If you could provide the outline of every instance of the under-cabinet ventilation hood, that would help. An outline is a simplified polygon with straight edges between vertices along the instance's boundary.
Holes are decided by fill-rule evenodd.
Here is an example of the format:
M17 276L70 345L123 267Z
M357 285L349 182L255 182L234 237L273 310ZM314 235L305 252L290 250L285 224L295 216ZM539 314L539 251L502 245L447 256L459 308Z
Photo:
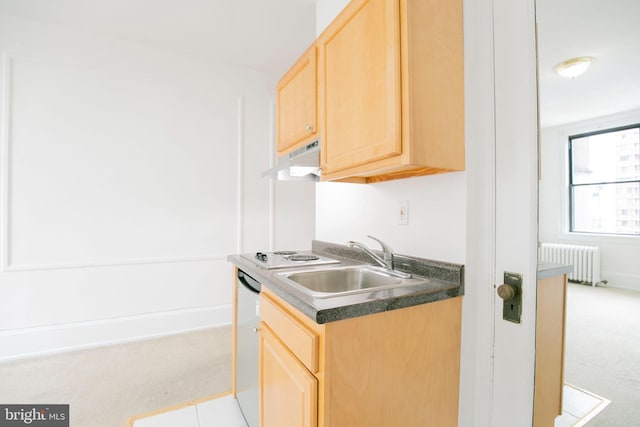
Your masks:
M319 141L315 140L305 146L279 157L276 166L263 172L260 176L285 181L318 181L320 174L320 151Z

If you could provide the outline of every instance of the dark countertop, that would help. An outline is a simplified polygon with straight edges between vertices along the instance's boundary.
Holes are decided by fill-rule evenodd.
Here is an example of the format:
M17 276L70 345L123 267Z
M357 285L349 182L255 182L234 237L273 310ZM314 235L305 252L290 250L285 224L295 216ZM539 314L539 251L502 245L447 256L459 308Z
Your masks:
M423 284L387 289L381 289L338 297L316 298L296 289L281 278L278 273L302 270L321 269L342 266L370 264L370 258L360 250L336 244L313 240L312 245L312 252L321 255L340 260L342 263L329 266L303 267L269 270L259 267L238 255L228 255L228 260L277 295L319 324L361 316L462 296L464 292L464 265L448 263L394 254L394 267L398 270L429 279Z
M552 263L548 262L538 264L538 273L537 278L538 280L552 277L565 274L570 274L573 270L573 266L564 264Z

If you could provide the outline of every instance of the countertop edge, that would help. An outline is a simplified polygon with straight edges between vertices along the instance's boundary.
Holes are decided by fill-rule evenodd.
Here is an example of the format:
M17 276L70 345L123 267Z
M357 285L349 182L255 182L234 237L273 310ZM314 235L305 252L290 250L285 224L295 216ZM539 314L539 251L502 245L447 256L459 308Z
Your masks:
M321 324L439 301L464 295L464 265L456 264L394 254L397 269L429 278L429 283L418 287L397 288L390 290L381 290L355 295L322 299L314 299L293 290L280 279L277 273L285 271L295 271L301 268L270 270L262 269L238 255L228 255L227 260L251 276L276 295L317 323ZM312 244L312 251L340 260L343 266L369 264L357 251L342 245L333 244L314 240Z
M537 278L539 280L544 279L570 273L573 272L573 266L571 265L555 263L541 263L538 265Z

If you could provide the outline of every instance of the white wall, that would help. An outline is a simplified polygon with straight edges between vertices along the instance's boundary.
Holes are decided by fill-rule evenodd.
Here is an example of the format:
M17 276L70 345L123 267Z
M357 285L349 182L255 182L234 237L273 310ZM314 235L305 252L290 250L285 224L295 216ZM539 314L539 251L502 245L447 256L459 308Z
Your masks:
M543 129L541 133L541 175L539 199L539 239L543 242L551 242L594 245L601 248L601 278L608 281L608 286L640 290L640 265L637 261L640 257L640 239L636 236L599 236L591 234L569 232L568 149L568 136L591 131L616 127L640 122L640 109L628 112L550 128Z
M466 179L464 171L433 176L412 178L372 184L319 183L316 192L316 235L318 239L345 244L349 240L357 240L379 250L378 243L365 237L370 234L385 241L398 253L449 262L464 263L465 256L466 206ZM398 220L401 201L408 201L408 225L399 225Z
M277 209L277 215L274 211L272 230L273 239L270 250L310 250L312 241L315 237L315 204L316 184L311 182L277 181L273 183L274 189L273 203Z
M232 268L225 258L229 253L268 247L274 238L272 217L280 204L258 173L269 166L272 129L274 76L86 33L0 15L0 49L2 56L0 175L2 179L0 257L0 359L190 330L230 323ZM305 223L292 223L290 227L311 230L298 235L307 247L314 230Z
M351 0L317 0L316 7L316 36L319 36L322 32L349 2Z

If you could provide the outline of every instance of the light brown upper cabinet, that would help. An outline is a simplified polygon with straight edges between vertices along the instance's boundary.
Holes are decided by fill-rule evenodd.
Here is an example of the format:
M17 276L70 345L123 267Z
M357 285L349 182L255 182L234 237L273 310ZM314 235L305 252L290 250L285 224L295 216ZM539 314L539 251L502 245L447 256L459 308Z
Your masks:
M451 171L464 170L464 112L462 2L458 0L352 0L316 41L318 52L318 117L320 126L322 179L358 182L372 182Z
M290 151L311 141L317 137L318 130L317 121L317 48L313 45L304 54L287 72L278 83L276 91L277 95L276 107L277 111L277 150L279 154Z

